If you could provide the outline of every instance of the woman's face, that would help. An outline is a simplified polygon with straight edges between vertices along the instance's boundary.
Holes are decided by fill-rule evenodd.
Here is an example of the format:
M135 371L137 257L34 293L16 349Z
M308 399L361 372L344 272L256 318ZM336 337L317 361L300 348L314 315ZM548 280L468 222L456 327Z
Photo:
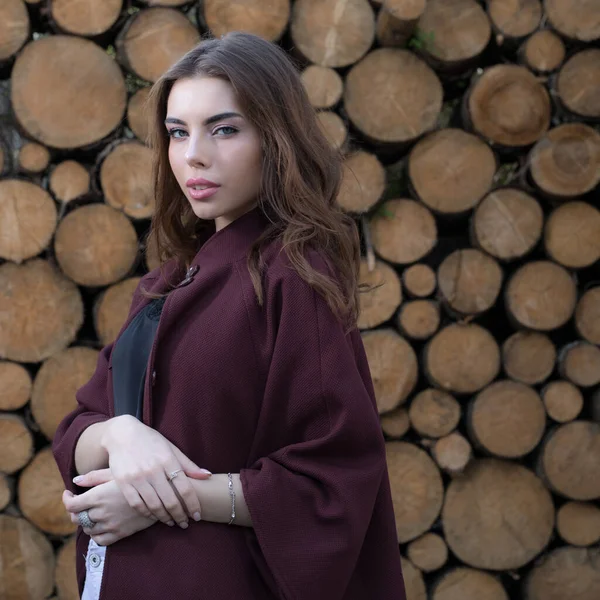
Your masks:
M219 78L200 76L192 78L178 80L173 86L168 99L165 124L169 135L169 161L173 173L197 217L208 220L214 220L218 231L249 210L256 206L261 179L262 149L258 130L245 118L230 83Z

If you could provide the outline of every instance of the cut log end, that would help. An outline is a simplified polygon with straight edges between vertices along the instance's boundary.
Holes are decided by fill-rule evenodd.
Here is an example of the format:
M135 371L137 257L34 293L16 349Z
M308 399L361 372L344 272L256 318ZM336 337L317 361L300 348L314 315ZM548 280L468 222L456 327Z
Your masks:
M508 377L520 382L531 385L542 383L552 374L556 360L556 349L552 341L547 335L537 332L519 331L510 336L504 343L502 349L503 367Z
M447 561L448 557L448 548L443 538L437 534L429 532L408 544L407 554L412 563L422 571L427 572L431 572L442 568Z
M462 476L453 479L447 489L442 516L446 541L452 551L463 563L478 568L490 570L516 569L528 563L545 548L553 532L554 518L554 507L551 496L540 480L529 470L515 463L493 459L482 459L471 462ZM485 505L489 510L476 510Z
M407 410L401 407L385 414L380 416L381 425L385 434L391 438L398 439L403 437L408 431L410 427L410 423Z
M375 327L389 320L393 315L402 301L402 291L399 277L393 269L385 263L377 260L374 271L370 271L366 260L362 260L360 268L360 283L372 287L371 291L366 291L360 294L360 312L357 326L361 329L366 329Z
M0 41L0 62L9 59L15 55L26 42L29 36L30 24L29 16L25 4L20 0L4 0L0 7Z
M301 73L301 78L312 106L318 109L328 109L334 107L341 99L343 91L343 81L339 74L332 68L315 65L310 65Z
M334 149L341 150L346 144L348 133L347 127L341 117L336 113L332 111L321 111L317 113L317 121L324 135Z
M443 487L441 475L436 465L426 452L414 445L400 441L386 443L386 451L388 470L392 493L398 538L401 543L412 540L426 533L438 516L442 505L443 497Z
M506 288L506 306L509 313L517 322L524 327L536 330L547 331L555 329L565 324L574 313L576 301L576 288L573 278L566 269L554 263L547 261L533 261L526 264L514 273Z
M571 501L566 503L558 510L556 527L560 536L567 544L571 544L575 546L590 546L600 541L600 508L592 503Z
M558 358L558 365L561 376L576 385L581 387L588 388L597 385L600 381L600 347L585 341L579 341L568 344L560 350Z
M32 435L24 421L21 417L11 414L2 414L0 417L0 438L2 446L2 451L0 454L0 472L8 474L14 473L25 466L30 460L33 455L34 448Z
M566 51L565 45L561 38L552 31L548 29L544 29L536 32L528 38L521 49L520 56L525 65L537 73L549 73L555 71L561 66L565 59Z
M0 389L2 392L0 395L0 411L16 410L23 407L29 400L31 394L32 384L32 380L30 374L23 366L16 363L5 361L0 361Z
M440 390L429 388L418 393L411 402L409 410L409 418L413 429L423 436L434 438L439 438L448 435L455 429L459 422L461 414L460 404L449 394Z
M52 171L49 182L50 189L56 198L63 203L67 203L88 193L90 188L90 175L84 166L77 162L72 160L67 160L57 165Z
M458 432L454 432L446 436L441 438L436 441L433 447L432 453L436 462L441 469L451 475L456 475L463 472L472 457L472 450L471 445L467 439Z
M141 279L140 277L129 278L110 287L100 296L96 302L94 313L94 322L96 331L103 346L112 343L116 338L126 320L131 304L134 293Z
M431 600L509 600L509 597L500 580L491 574L484 571L463 567L459 567L453 569L442 576L434 586Z
M575 324L578 332L585 340L596 345L600 345L600 286L587 290L581 297L578 303L575 313Z
M439 304L432 300L427 300L423 299L406 302L401 306L397 319L397 323L400 330L408 337L415 340L424 340L429 338L438 330L441 320Z
M592 118L596 119L600 117L600 100L598 96L598 90L600 86L600 49L595 48L582 51L568 59L561 69L556 82L556 90L562 103L567 110L581 118Z
M570 382L566 381L552 381L543 388L541 394L548 416L558 423L565 423L574 420L580 413L583 408L584 402L583 396L579 388Z
M93 37L106 32L117 22L123 8L123 0L103 0L100 4L95 0L80 0L74 4L71 0L53 0L49 5L51 19L62 31L73 35Z
M48 167L50 160L50 154L47 148L43 145L32 142L27 142L20 148L18 159L20 167L23 171L30 173L41 173Z
M487 5L487 9L489 17L496 31L501 33L506 38L522 38L531 34L536 30L540 23L543 12L542 6L540 0L522 0L518 2L506 2L506 0L490 0Z
M337 200L340 206L346 211L351 213L360 214L367 212L376 204L384 192L386 185L386 174L383 166L375 155L363 151L359 151L346 156L343 165L343 178Z
M597 16L598 12L597 4L592 0L583 2L570 0L544 0L544 8L549 21L553 28L561 34L572 40L586 42L590 42L600 38L600 21Z
M130 98L127 109L127 119L129 126L137 138L144 143L147 143L150 129L150 117L147 112L146 105L151 87L143 87L136 91L136 93Z
M391 411L404 403L416 384L418 373L417 357L411 345L392 329L380 329L363 333L362 337L373 381L379 414Z
M403 287L408 295L418 298L424 298L433 294L436 288L437 281L435 271L429 266L425 264L415 264L408 267L403 271L402 278Z

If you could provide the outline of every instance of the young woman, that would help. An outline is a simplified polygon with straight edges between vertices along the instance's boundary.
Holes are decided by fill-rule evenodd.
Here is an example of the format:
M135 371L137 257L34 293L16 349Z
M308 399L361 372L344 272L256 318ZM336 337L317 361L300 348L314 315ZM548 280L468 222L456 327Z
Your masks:
M154 124L156 209L151 232L163 260L162 266L143 277L132 301L130 314L115 343L102 349L95 374L77 393L78 407L62 421L52 445L67 488L62 499L74 522L82 525L77 534L77 577L85 600L163 600L167 598L222 600L401 600L405 598L384 447L367 361L357 329L359 242L354 223L339 210L335 201L341 178L341 160L324 139L293 64L279 47L250 34L232 33L220 39L206 40L186 55L155 84L151 96Z

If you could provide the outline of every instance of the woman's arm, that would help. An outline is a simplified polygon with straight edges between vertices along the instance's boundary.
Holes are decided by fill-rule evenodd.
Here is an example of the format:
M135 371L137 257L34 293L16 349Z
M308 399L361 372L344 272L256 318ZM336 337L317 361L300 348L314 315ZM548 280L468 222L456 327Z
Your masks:
M202 509L201 514L203 520L220 523L230 523L232 512L232 501L229 491L227 474L213 474L211 478L206 480L190 480L199 500ZM239 474L232 474L233 489L235 493L235 519L233 524L241 526L252 527L252 520L244 496Z
M78 474L85 474L91 471L108 467L108 453L102 446L101 441L113 419L96 423L91 425L85 429L79 438L75 450L75 467Z

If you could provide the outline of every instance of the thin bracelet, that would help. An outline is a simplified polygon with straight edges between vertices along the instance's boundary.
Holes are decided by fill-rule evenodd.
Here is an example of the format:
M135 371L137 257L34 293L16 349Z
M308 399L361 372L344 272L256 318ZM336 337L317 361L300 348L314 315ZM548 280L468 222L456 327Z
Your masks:
M236 516L235 511L235 492L233 486L232 474L228 472L228 476L229 482L228 481L229 493L230 497L231 495L232 503L231 514L231 518L228 524L229 525L231 525L234 521Z

